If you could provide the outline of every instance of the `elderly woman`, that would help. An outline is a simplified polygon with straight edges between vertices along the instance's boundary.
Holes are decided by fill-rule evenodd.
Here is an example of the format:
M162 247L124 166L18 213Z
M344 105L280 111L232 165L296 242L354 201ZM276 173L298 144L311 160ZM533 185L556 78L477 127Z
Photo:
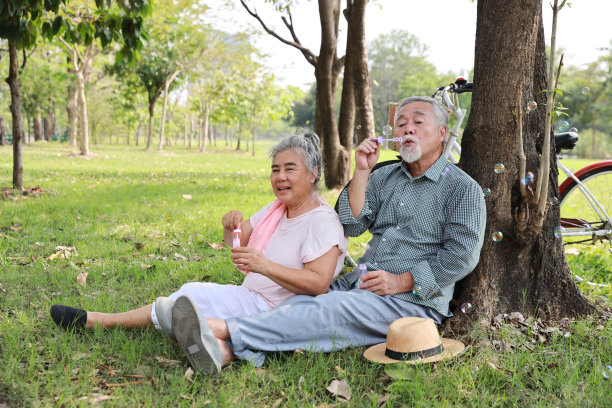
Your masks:
M233 210L223 216L224 238L228 245L232 245L232 235L235 228L241 227L240 246L232 249L232 260L237 267L247 274L241 286L199 282L187 283L168 297L158 297L153 304L122 313L107 313L91 312L63 305L52 305L50 312L54 322L64 328L92 328L99 325L105 328L119 327L132 328L156 327L162 329L171 338L176 339L173 327L173 311L179 314L185 311L185 304L175 306L175 301L180 297L192 307L209 316L225 318L251 315L267 311L282 303L295 294L316 295L326 293L332 280L342 268L348 242L337 215L315 190L321 174L321 159L318 136L312 132L290 136L283 140L273 149L270 182L276 199L244 221L241 211Z

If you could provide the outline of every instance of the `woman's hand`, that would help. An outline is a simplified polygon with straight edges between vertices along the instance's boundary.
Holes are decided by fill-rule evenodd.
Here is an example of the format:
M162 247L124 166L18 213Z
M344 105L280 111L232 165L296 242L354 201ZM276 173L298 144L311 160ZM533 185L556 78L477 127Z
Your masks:
M232 210L225 214L222 218L222 224L225 229L229 230L233 230L237 228L242 221L243 217L242 212L238 210Z
M379 295L391 295L410 291L413 287L414 283L411 273L407 272L400 275L393 274L383 270L375 270L367 273L360 278L363 283L359 287L359 289L367 290Z
M234 264L240 269L267 275L271 261L264 257L260 252L253 248L247 247L232 248L232 259Z

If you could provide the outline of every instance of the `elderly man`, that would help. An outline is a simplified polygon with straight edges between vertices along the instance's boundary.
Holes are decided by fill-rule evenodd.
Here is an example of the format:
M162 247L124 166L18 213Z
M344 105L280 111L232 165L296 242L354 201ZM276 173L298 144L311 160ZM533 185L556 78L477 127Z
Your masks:
M339 196L339 215L347 236L358 236L368 229L373 236L360 262L367 266L368 272L360 278L362 282L356 289L359 271L355 270L334 282L328 293L314 297L297 295L274 310L253 316L223 320L205 318L194 313L190 321L200 327L199 348L207 350L199 360L198 370L214 373L236 356L259 365L263 363L266 351L285 351L304 349L326 352L344 347L369 345L384 342L389 325L397 319L409 316L430 318L439 324L449 314L449 305L456 282L471 272L477 263L484 236L485 222L485 206L481 188L464 172L447 161L441 154L447 130L448 113L437 101L426 97L411 97L402 101L397 108L394 120L396 137L403 139L398 143L402 161L372 171L379 158L379 147L375 140L365 140L356 148L354 173L350 186Z

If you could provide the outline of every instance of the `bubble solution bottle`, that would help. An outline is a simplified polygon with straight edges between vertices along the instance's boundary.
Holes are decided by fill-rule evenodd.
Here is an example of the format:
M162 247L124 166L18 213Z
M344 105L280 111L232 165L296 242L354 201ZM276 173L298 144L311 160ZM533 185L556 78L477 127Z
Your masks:
M241 233L240 224L239 224L237 228L233 230L234 237L233 239L232 246L233 248L237 248L241 246L240 233Z
M358 268L359 268L359 274L360 272L359 279L355 282L354 287L358 289L363 282L361 279L361 277L367 273L368 273L368 271L366 265L367 264L361 263Z

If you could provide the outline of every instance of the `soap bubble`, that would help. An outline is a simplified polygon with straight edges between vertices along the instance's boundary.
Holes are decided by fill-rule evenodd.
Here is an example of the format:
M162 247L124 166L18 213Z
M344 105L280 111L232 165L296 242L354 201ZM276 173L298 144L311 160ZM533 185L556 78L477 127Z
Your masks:
M562 238L563 233L565 232L565 228L560 226L556 226L554 230L554 234L555 238Z
M500 231L495 231L491 236L492 240L495 242L500 242L503 238L503 233Z
M464 303L461 305L461 309L462 313L467 314L471 312L472 311L472 307L471 303Z
M552 197L550 200L550 204L552 205L556 205L560 202L559 201L556 197Z
M583 87L581 91L583 95L586 95L590 93L590 89L587 85L587 87Z
M450 171L449 167L446 167L442 170L441 175L444 176Z
M570 127L570 123L567 121L563 121L559 123L558 129L563 132L567 131Z
M520 180L523 185L527 185L531 184L534 179L534 175L532 172L528 172L524 175L526 176Z
M418 295L422 289L420 285L414 285L412 292L413 294Z
M361 125L356 125L355 128L355 130L360 130L361 129Z
M484 188L483 191L483 196L488 197L491 193L491 189L487 188Z
M390 125L386 125L382 127L382 132L385 137L387 137L392 134L393 129L392 128Z
M607 380L612 381L612 367L611 365L607 365L602 371L602 376Z
M533 111L537 109L538 105L536 101L529 101L527 105L527 111L529 112Z
M573 127L569 129L569 132L577 133L578 131L579 130L575 127Z
M494 167L494 171L496 174L500 174L504 172L505 170L505 166L501 163L497 163Z

